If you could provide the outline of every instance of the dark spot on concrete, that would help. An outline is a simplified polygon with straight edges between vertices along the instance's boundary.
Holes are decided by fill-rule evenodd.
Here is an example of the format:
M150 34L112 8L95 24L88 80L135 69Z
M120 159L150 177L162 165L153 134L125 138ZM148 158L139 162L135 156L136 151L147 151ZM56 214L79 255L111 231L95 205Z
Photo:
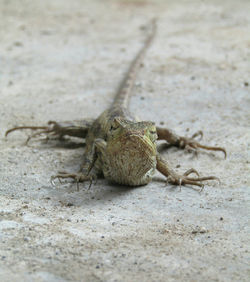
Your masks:
M17 41L12 44L17 47L22 47L23 46L22 42Z

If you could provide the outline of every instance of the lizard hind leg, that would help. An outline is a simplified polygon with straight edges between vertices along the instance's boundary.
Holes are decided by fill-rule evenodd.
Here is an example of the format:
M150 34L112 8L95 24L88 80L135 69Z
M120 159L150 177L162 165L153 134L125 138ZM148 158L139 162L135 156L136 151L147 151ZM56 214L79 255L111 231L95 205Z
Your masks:
M5 137L7 137L9 133L13 132L13 131L26 129L35 130L41 130L29 136L28 137L25 142L25 146L26 144L27 146L30 139L35 137L39 135L45 134L49 134L51 131L51 129L47 126L18 126L20 127L15 127L10 129L5 132Z
M195 140L196 137L200 137L200 141L201 140L203 136L203 132L199 131L194 134L193 134L191 138L180 136L175 133L171 130L170 129L157 127L157 130L158 140L165 140L170 144L183 149L190 149L196 153L199 148L212 151L220 151L224 153L225 158L227 157L227 153L225 149L226 148L220 147L203 145L199 143L199 142Z
M88 131L92 124L93 124L94 120L90 119L85 119L87 120L83 120L68 122L63 122L49 121L47 125L45 126L21 126L12 128L6 131L5 136L7 137L9 133L14 132L12 131L23 130L28 129L36 132L28 137L25 143L27 145L30 140L38 136L45 135L47 140L51 137L53 136L59 139L66 135L74 137L85 138L87 135Z

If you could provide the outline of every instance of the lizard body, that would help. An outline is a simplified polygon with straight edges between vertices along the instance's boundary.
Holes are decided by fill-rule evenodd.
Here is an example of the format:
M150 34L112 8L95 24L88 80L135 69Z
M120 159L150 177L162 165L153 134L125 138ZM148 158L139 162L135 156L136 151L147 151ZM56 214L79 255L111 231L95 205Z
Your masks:
M36 127L27 126L12 128L6 132L6 137L11 131L28 128L33 130L38 129L40 130L29 137L27 141L31 138L41 134L54 135L61 137L65 135L80 137L85 138L86 148L81 167L79 173L73 173L61 172L51 178L73 178L78 182L92 179L98 177L102 173L105 178L117 183L134 186L148 184L157 169L168 178L168 182L175 184L189 184L203 187L202 181L216 179L214 176L200 177L196 170L190 169L181 176L172 170L166 160L161 157L156 147L156 140L165 140L169 143L178 147L183 148L188 146L194 149L201 148L209 150L222 151L226 155L225 149L218 147L205 146L193 140L197 135L201 135L201 131L191 138L187 138L179 136L169 129L156 127L153 122L142 121L138 121L128 109L130 97L137 73L145 54L155 36L156 28L155 20L151 26L151 31L142 48L132 63L118 91L113 103L109 109L104 111L97 119L62 123L51 121L48 126ZM189 177L193 173L197 175L194 177Z

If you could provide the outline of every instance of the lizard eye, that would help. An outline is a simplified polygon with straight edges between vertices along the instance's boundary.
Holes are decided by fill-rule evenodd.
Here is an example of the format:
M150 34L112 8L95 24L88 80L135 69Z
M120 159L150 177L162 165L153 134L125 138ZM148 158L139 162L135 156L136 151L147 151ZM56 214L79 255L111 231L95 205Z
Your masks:
M112 131L117 129L119 127L115 127L114 125L111 125L110 130Z
M155 143L157 139L157 134L156 130L151 130L149 131L150 135L150 138L153 143Z

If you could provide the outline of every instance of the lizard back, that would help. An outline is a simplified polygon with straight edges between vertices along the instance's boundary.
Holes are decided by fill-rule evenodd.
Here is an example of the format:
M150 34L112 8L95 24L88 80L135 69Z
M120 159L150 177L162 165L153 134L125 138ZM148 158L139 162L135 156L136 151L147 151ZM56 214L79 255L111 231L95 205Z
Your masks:
M131 64L124 78L121 83L113 102L109 109L105 110L95 121L89 131L86 139L86 143L87 147L91 147L93 142L95 138L102 138L106 140L109 129L113 121L117 117L121 117L133 121L137 121L133 114L131 114L128 108L133 86L134 86L136 75L141 64L144 58L146 52L150 46L155 36L156 32L156 19L153 19L150 25L150 31L148 37L147 37L143 46L139 51L134 59Z

